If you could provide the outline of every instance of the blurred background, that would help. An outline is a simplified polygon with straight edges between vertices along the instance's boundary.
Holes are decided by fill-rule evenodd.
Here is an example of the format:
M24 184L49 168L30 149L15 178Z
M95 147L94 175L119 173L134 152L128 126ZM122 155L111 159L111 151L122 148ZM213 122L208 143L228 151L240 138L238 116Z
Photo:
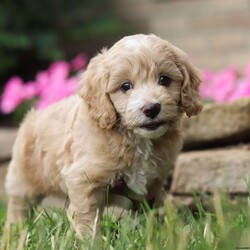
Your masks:
M0 94L4 91L4 87L10 78L17 75L25 82L33 81L38 72L47 69L52 62L60 60L69 61L80 53L85 53L89 59L99 50L105 46L109 47L123 36L138 33L154 33L186 51L195 65L202 69L215 71L217 72L232 67L240 71L246 67L250 61L250 0L244 0L206 0L174 0L126 0L122 1L116 0L77 0L70 2L63 0L47 0L41 1L21 0L17 1L1 0L0 8ZM4 123L3 119L9 121L12 116L1 116L1 122Z

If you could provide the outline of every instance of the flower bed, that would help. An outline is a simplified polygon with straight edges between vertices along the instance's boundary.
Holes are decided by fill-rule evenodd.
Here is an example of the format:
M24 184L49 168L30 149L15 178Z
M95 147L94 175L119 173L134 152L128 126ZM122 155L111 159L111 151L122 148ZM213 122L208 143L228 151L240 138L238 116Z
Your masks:
M9 114L15 111L18 107L24 103L29 103L27 109L34 105L36 109L41 109L46 107L57 101L58 101L74 93L77 87L78 77L80 72L84 70L84 69L87 64L87 56L84 54L80 54L70 62L62 61L58 61L51 64L48 69L44 71L38 72L34 80L25 83L20 76L14 76L9 79L5 86L4 91L1 98L1 103L0 108L2 113Z
M214 101L220 103L225 102L229 102L234 101L240 98L250 96L250 64L248 64L245 69L241 72L237 70L237 69L233 67L229 68L217 73L213 72L210 70L203 70L203 77L204 81L200 88L201 96L206 100Z
M35 108L40 109L44 108L57 101L70 95L76 91L79 73L87 66L87 56L84 54L80 54L70 62L62 61L58 61L51 64L47 70L38 72L34 80L25 83L19 76L13 76L6 84L1 98L0 111L5 114L9 114L15 112L17 108L25 103L27 104L22 112L26 112L31 106L35 106ZM218 72L213 72L210 70L206 70L202 71L204 81L200 88L201 95L205 102L209 101L218 103L229 102L236 100L240 98L250 96L250 64L241 72L234 67Z

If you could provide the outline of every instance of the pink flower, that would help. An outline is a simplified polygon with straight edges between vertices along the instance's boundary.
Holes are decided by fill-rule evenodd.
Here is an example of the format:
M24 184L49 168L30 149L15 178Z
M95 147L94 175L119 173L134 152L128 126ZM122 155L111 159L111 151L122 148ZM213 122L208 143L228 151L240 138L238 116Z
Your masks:
M213 98L213 94L214 94L213 90L214 80L215 75L212 71L208 70L204 70L203 73L203 82L200 87L200 93L202 97L208 100L212 100Z
M68 79L66 78L68 77L62 78L61 76L59 77L55 77L58 73L58 71L51 71L48 78L48 84L44 84L48 86L47 88L41 91L40 95L40 99L37 103L36 107L39 109L45 108L53 103L62 99L69 96L74 93L77 87L77 83L78 81L77 77L72 77Z
M23 100L23 82L21 78L17 76L13 76L7 83L4 89L1 102L1 109L3 113L8 114L14 111L18 105L20 105Z
M69 63L68 63L64 61L58 61L51 64L48 70L50 74L50 80L60 82L60 80L63 80L67 78L70 72L70 67Z
M78 79L78 75L70 77L71 67L75 70L81 69L86 66L87 60L87 56L84 54L79 54L76 58L72 60L71 65L67 62L63 61L59 61L52 63L49 67L47 71L42 71L37 74L34 81L31 81L25 84L20 77L13 77L7 82L2 98L0 105L1 110L5 113L10 113L14 111L18 105L20 105L23 101L38 97L38 100L36 106L38 108L44 108L55 102L60 100L72 94L76 91Z
M238 83L238 86L234 93L229 97L229 101L233 101L241 98L250 96L250 82L248 81L242 81Z
M22 91L23 95L22 96L24 100L28 100L34 98L38 93L38 88L36 84L36 82L29 82L23 85L23 93Z
M249 85L250 83L250 62L246 67L244 71L245 76L249 81Z
M231 101L237 100L237 99L250 96L250 64L248 64L245 69L243 73L244 73L243 77L236 82L237 87L236 89L231 95L229 99Z
M230 69L228 69L221 72L217 75L216 76L214 80L213 90L214 100L218 102L223 102L228 101L229 98L233 91L235 91L236 87L236 85L235 83L237 79L237 73L236 69L232 68Z
M38 109L43 109L51 105L52 104L51 101L45 100L47 99L43 100L45 99L41 99L37 102L36 107Z
M215 74L208 70L203 71L203 76L204 82L200 88L201 95L204 99L213 100L217 102L226 102L233 101L240 98L250 96L250 63L245 69L242 77L240 78L235 68L230 68L216 74Z
M68 63L63 61L59 61L54 63L49 67L48 71L44 71L37 74L36 79L39 90L39 94L40 98L36 106L38 108L44 108L57 101L65 97L64 94L61 93L65 91L65 83L70 72L70 67Z
M67 83L66 94L67 96L72 94L73 92L74 94L77 89L78 81L78 77L72 77L68 79Z
M37 87L38 91L39 95L40 94L45 90L48 88L49 88L49 72L45 71L40 71L42 72L38 72L35 78L35 83Z
M75 57L71 62L72 68L75 70L82 70L87 64L87 55L83 53L81 53Z

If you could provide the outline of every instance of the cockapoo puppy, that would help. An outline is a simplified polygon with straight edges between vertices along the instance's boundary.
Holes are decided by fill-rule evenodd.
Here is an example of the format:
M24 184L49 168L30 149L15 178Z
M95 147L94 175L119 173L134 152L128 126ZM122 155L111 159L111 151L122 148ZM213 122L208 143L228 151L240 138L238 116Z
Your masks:
M44 110L29 112L20 128L14 146L12 160L9 167L6 180L6 189L8 196L8 209L7 222L12 223L24 218L27 200L34 200L38 197L52 194L65 193L69 198L68 215L80 235L87 234L94 222L99 210L101 214L106 201L106 188L114 186L121 179L130 190L141 197L153 197L156 206L160 204L163 198L163 186L169 174L173 169L177 155L181 148L181 140L179 128L179 121L184 112L189 116L198 114L202 108L198 91L201 80L199 72L189 61L185 53L168 42L154 35L144 35L143 34L124 37L108 50L104 50L92 59L82 77L77 95L72 96L55 104Z

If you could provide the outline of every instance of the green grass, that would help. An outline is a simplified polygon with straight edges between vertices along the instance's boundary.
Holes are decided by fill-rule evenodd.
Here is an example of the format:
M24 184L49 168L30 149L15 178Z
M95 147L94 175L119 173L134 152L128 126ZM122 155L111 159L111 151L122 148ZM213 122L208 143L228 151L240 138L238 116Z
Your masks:
M78 239L70 225L65 214L61 211L55 209L51 212L41 211L34 211L33 216L23 223L8 229L4 227L6 216L6 204L0 203L0 249L26 249L59 249L63 250L68 249L130 249L167 249L171 250L194 249L200 250L215 249L223 250L238 249L250 249L250 203L248 198L246 197L232 203L226 195L217 193L211 197L207 197L207 205L206 210L196 196L196 213L185 206L175 207L170 200L167 200L162 212L162 216L157 216L157 211L143 206L140 213L134 217L128 216L118 221L113 220L107 216L101 220L101 229L95 239L89 238Z

